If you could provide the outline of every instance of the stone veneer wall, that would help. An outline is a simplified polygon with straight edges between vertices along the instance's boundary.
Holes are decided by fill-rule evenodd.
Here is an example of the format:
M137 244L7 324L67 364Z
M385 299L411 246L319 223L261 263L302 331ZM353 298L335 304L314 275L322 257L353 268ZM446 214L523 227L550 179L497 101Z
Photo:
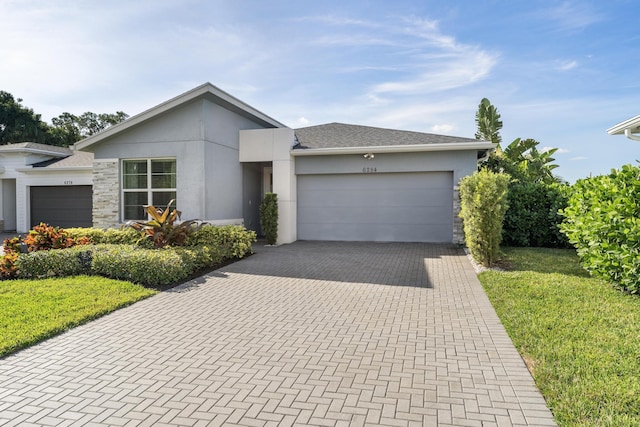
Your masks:
M108 228L118 226L120 222L119 217L119 208L120 204L119 189L119 161L116 159L102 159L93 161L93 208L92 212L93 218L93 226L97 228Z
M465 241L464 237L463 222L459 215L461 208L460 198L459 193L459 186L455 184L453 191L453 213L454 217L453 224L453 244L459 244L464 245Z

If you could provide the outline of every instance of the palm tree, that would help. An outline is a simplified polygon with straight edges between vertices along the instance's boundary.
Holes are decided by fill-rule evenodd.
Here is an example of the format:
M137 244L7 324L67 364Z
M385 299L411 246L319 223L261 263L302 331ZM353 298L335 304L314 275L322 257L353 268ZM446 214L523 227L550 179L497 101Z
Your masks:
M476 139L489 141L497 145L496 150L492 151L489 157L482 167L497 172L504 172L510 174L515 181L522 182L543 182L547 183L560 182L560 178L555 176L552 171L559 166L553 163L555 159L551 156L558 150L556 148L540 152L537 148L540 142L530 138L526 139L516 138L502 151L500 144L502 140L499 132L503 125L497 108L491 104L487 98L483 98L480 103L476 115L477 131L475 135Z
M500 142L502 141L499 132L503 125L502 121L500 121L500 115L495 106L493 106L487 98L483 98L480 103L476 115L476 119L477 131L475 135L475 138L480 140L489 141L497 145L497 149L501 150Z

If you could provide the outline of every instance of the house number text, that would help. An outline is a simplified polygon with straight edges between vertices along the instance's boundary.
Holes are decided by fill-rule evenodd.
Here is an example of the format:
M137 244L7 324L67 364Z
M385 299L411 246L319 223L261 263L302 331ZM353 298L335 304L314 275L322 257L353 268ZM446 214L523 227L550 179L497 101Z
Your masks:
M377 168L373 167L364 167L363 169L362 167L362 172L365 173L375 173L377 172Z
M73 185L73 181L69 180L65 180L67 181L64 181L64 185Z

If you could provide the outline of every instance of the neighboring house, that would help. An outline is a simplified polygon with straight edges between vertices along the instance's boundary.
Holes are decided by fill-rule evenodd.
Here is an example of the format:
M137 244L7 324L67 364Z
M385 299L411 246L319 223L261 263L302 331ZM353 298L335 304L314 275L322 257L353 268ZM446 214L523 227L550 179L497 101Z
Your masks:
M92 183L93 226L115 227L127 220L146 217L142 206L148 204L164 207L169 200L175 199L184 219L197 219L217 223L244 223L247 228L259 231L259 205L265 193L271 191L278 195L279 209L278 243L288 243L297 240L353 240L378 241L462 242L457 187L459 179L476 171L478 160L494 147L491 143L472 139L334 123L294 130L217 88L207 83L77 143L74 150L93 154Z
M29 142L0 145L0 231L14 231L25 232L33 226L43 222L64 226L92 226L92 169L93 157L90 153L74 152L71 149Z
M619 135L624 134L628 138L636 141L640 141L640 115L639 115L620 123L614 126L606 131L611 135Z

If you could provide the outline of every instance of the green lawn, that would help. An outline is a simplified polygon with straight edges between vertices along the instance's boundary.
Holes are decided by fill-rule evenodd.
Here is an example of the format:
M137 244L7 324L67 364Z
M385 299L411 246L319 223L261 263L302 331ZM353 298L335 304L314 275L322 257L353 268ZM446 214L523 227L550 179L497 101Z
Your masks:
M579 266L575 251L534 248L504 248L505 258L512 265L508 272L487 271L478 275L507 331L531 370L537 384L554 414L557 423L562 426L640 426L640 297L626 295L602 282L592 278Z
M14 280L0 281L0 357L35 343L78 325L149 296L158 292L128 282L113 280L95 276L78 276L74 277L35 280Z

